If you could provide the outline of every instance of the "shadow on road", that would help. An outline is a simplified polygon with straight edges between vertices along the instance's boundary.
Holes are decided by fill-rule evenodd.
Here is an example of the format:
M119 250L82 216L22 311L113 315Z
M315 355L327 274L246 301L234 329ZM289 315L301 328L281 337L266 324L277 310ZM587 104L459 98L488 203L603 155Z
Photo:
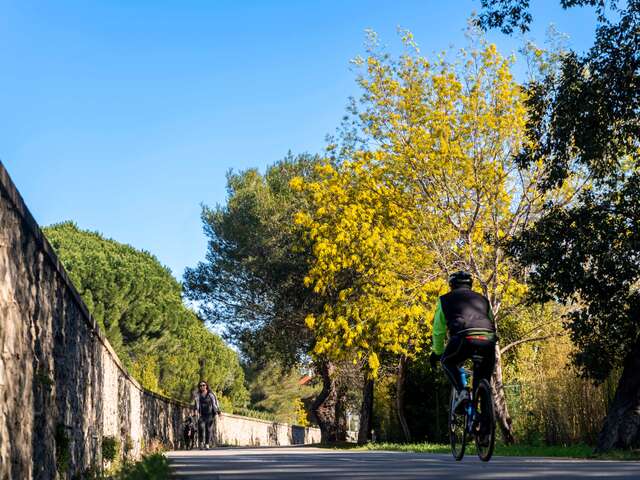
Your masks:
M312 448L266 448L246 449L231 448L204 451L172 452L168 454L175 477L179 479L228 479L232 480L249 479L267 480L284 479L375 479L379 477L398 479L457 479L461 480L518 479L544 478L549 479L607 478L616 479L640 479L640 462L614 462L505 457L497 457L486 465L473 456L457 463L448 455L402 453L398 452L337 451Z

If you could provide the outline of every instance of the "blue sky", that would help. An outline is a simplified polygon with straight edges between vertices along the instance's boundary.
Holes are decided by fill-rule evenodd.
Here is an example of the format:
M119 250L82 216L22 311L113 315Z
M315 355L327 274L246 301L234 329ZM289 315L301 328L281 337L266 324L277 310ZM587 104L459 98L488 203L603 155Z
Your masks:
M191 266L204 257L206 242L200 225L200 205L225 202L225 171L253 167L263 169L288 152L322 152L325 135L334 131L344 113L347 97L358 93L348 61L362 51L365 28L377 30L383 43L395 44L397 25L412 30L424 54L464 45L464 29L470 12L479 8L479 0L355 1L113 1L41 2L0 0L0 157L41 226L72 219L82 228L100 231L107 236L153 253L180 278L186 266ZM569 45L580 51L591 45L595 16L589 7L562 11L557 0L541 0L534 2L532 37L541 43L550 21L570 36ZM505 53L516 51L521 41L493 31L488 37Z

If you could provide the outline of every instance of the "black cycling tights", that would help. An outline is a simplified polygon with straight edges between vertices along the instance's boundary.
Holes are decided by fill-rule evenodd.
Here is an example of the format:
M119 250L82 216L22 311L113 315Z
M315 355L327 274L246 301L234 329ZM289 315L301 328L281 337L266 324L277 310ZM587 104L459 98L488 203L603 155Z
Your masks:
M475 338L464 334L451 337L442 355L441 361L444 371L458 392L463 388L461 375L458 366L468 359L475 355L481 356L482 360L479 365L478 369L475 373L477 381L484 379L490 380L494 370L495 364L495 351L496 345L494 340L488 340Z

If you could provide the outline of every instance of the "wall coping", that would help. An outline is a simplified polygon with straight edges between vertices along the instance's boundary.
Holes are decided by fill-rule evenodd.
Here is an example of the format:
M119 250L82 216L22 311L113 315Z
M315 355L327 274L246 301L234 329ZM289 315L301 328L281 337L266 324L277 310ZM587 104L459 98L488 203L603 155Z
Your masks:
M293 427L293 426L301 428L319 430L319 428L310 426L311 427L305 427L300 425L271 421L263 419L252 417L238 415L225 412L221 412L220 416L234 418L262 423L270 425L275 425L287 427Z

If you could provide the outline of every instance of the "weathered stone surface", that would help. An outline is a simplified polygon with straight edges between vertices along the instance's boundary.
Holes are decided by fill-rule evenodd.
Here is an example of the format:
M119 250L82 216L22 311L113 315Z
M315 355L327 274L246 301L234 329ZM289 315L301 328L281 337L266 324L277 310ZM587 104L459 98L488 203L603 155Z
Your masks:
M216 438L219 445L256 446L281 446L320 443L320 429L288 425L223 413L216 420Z
M125 370L111 347L100 331L0 162L0 480L25 479L81 478L86 470L102 464L101 445L104 437L115 437L128 455L137 459L145 448L158 442L170 448L179 448L183 419L192 412L189 405L144 390ZM319 430L280 424L225 414L218 418L217 437L219 443L237 445L284 445L319 442ZM61 464L56 466L56 448Z

